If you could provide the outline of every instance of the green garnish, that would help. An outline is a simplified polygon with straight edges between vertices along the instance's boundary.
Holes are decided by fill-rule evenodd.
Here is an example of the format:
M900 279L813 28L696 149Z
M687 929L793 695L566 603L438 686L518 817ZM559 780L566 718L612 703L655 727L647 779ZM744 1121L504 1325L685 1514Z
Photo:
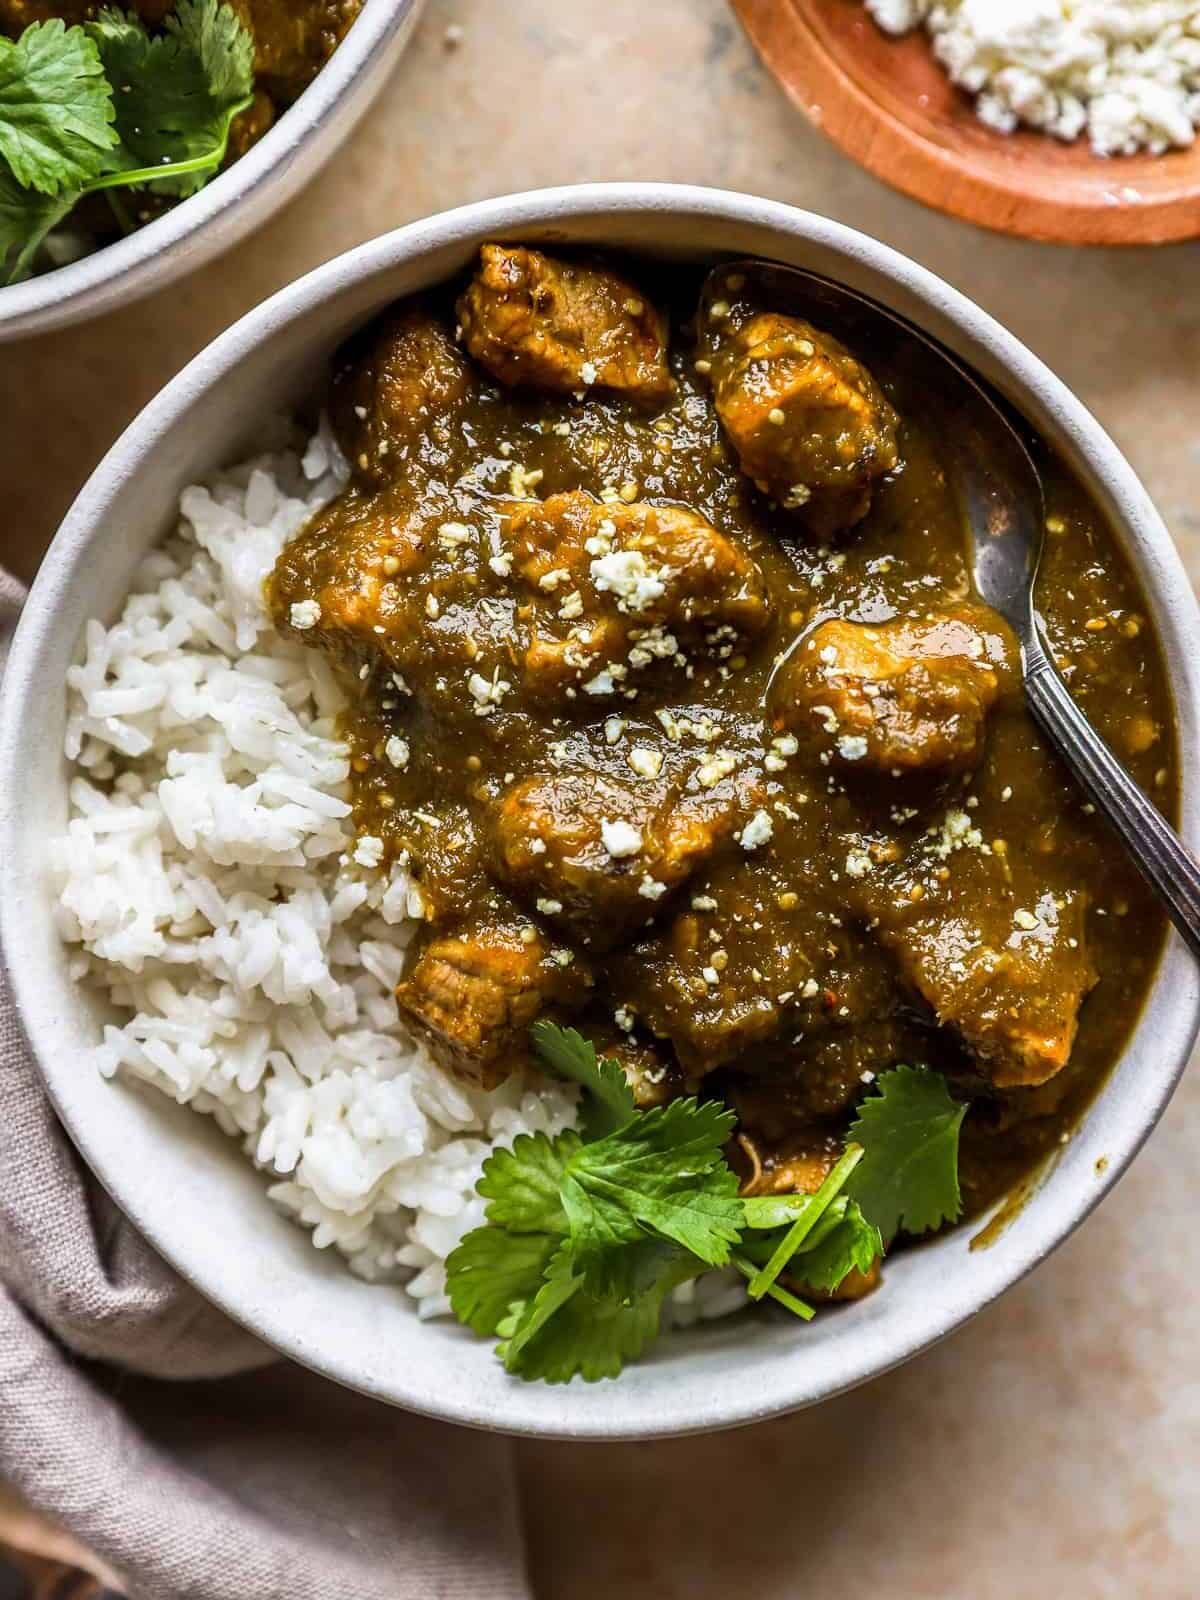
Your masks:
M761 1299L793 1257L801 1250L863 1157L863 1147L851 1144L814 1195L808 1198L806 1206L783 1235L766 1264L749 1283L749 1293L752 1299Z
M224 0L179 0L162 33L151 36L135 14L105 8L93 22L66 28L60 19L29 25L16 42L0 39L0 277L10 283L24 275L45 238L87 194L150 185L179 198L193 193L212 177L224 161L232 120L250 105L253 95L253 39Z
M545 1021L534 1022L530 1031L534 1048L547 1066L560 1076L576 1083L588 1093L582 1111L584 1129L589 1137L599 1137L622 1127L636 1116L635 1101L624 1072L616 1058L597 1059L595 1048L574 1029L560 1027Z
M585 1089L581 1133L523 1135L487 1159L476 1191L488 1201L486 1225L467 1234L447 1262L447 1291L456 1316L480 1335L499 1337L497 1352L508 1371L523 1378L559 1382L615 1376L657 1337L663 1301L674 1288L715 1268L731 1265L747 1278L752 1299L769 1298L805 1321L814 1309L777 1280L782 1276L819 1294L833 1294L851 1272L868 1273L900 1226L916 1233L958 1216L957 1139L964 1109L952 1102L940 1077L906 1066L880 1076L877 1094L862 1104L845 1151L816 1194L743 1198L723 1152L734 1127L734 1115L720 1104L688 1098L638 1112L618 1061L597 1059L595 1048L576 1031L541 1022L532 1031L534 1046L546 1066Z
M961 1211L958 1165L959 1132L967 1107L952 1100L943 1078L928 1069L900 1066L878 1078L878 1092L862 1102L848 1138L862 1146L866 1154L846 1189L877 1229L888 1246L900 1229L915 1236L956 1220Z
M96 46L82 27L66 28L60 18L27 27L16 42L0 38L0 153L18 186L51 196L80 186L98 174L108 153L120 142L114 127L113 95Z
M732 1114L714 1102L699 1103L690 1097L641 1113L618 1132L583 1146L567 1164L561 1190L576 1262L586 1267L590 1287L600 1287L607 1282L623 1247L638 1244L649 1235L672 1241L709 1268L727 1265L731 1246L741 1239L742 1213L737 1180L722 1152L736 1122Z

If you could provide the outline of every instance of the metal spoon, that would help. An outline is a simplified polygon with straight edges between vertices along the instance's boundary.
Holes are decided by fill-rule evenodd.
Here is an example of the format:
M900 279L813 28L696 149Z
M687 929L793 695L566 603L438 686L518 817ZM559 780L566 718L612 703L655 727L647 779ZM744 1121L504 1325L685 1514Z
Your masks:
M968 532L974 584L979 596L1007 621L1020 642L1025 691L1030 712L1086 794L1109 820L1139 870L1161 898L1174 924L1195 955L1200 956L1200 866L1153 803L1136 784L1077 706L1045 646L1033 596L1045 537L1044 495L1039 475L1025 445L988 393L944 350L910 323L856 292L800 269L750 260L728 263L718 270L720 277L741 273L769 287L775 282L801 292L806 316L826 309L842 320L850 313L858 327L873 320L923 346L942 366L939 404L955 421L938 439L941 460L960 499Z

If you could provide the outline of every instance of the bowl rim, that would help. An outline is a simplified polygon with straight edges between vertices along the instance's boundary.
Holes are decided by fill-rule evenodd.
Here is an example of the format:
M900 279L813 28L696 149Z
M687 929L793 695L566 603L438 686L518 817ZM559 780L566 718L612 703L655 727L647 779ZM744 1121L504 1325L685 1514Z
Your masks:
M247 153L197 192L146 226L71 263L13 285L0 287L0 342L44 333L99 315L162 288L227 250L281 206L303 180L334 154L340 134L337 129L324 150L318 148L336 114L361 95L360 109L365 109L368 86L403 29L415 18L425 0L369 0L334 54L302 94Z
M440 252L466 250L488 237L516 237L550 227L558 239L589 225L614 232L653 212L693 228L755 226L785 245L838 256L846 275L881 279L906 313L954 348L987 374L1003 373L1027 410L1041 411L1080 455L1114 506L1113 519L1126 550L1138 554L1168 656L1183 767L1182 809L1184 833L1194 846L1200 838L1200 661L1185 645L1200 629L1200 611L1171 538L1128 463L1084 407L1036 357L960 292L890 247L813 213L739 193L664 184L625 183L551 189L478 202L403 227L328 261L251 311L194 358L129 425L80 492L45 559L18 625L0 695L0 936L21 1021L57 1109L80 1152L125 1214L186 1280L279 1352L362 1392L442 1420L511 1433L563 1439L651 1438L707 1431L775 1416L841 1393L907 1360L974 1316L1059 1246L1117 1182L1153 1129L1180 1078L1200 1025L1200 979L1180 939L1172 933L1148 1003L1159 1030L1152 1039L1135 1035L1136 1073L1117 1067L1080 1130L1084 1135L1109 1096L1119 1096L1117 1126L1103 1125L1105 1168L1094 1167L1086 1138L1078 1162L1072 1146L1001 1249L976 1253L970 1295L951 1275L941 1274L936 1302L914 1317L856 1324L860 1336L842 1351L834 1334L824 1355L756 1372L743 1360L736 1380L700 1388L674 1373L665 1385L650 1379L650 1403L627 1375L618 1383L553 1389L509 1380L500 1391L473 1377L464 1382L453 1339L437 1357L447 1392L434 1392L408 1377L388 1381L293 1323L271 1303L251 1317L220 1275L175 1251L171 1220L138 1205L139 1174L98 1154L65 1100L69 1079L42 1040L53 1024L41 983L46 964L22 937L24 907L44 891L37 865L21 851L21 803L12 774L25 771L39 697L38 657L50 645L61 598L104 544L106 506L123 482L138 475L199 396L228 380L245 353L286 333L343 292ZM674 1353L685 1361L700 1344L680 1335ZM827 1322L841 1327L844 1308Z

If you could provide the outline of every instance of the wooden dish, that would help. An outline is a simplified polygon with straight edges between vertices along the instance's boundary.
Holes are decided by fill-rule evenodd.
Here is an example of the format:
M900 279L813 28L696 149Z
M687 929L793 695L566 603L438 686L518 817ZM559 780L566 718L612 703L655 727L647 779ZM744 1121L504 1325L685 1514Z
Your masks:
M971 98L950 84L922 32L894 39L875 26L861 0L731 0L734 8L766 63L810 121L864 167L903 192L964 220L1020 236L1071 244L1149 244L1200 237L1200 144L1160 156L1096 157L1085 139L1068 144L1032 130L1001 136L977 120Z

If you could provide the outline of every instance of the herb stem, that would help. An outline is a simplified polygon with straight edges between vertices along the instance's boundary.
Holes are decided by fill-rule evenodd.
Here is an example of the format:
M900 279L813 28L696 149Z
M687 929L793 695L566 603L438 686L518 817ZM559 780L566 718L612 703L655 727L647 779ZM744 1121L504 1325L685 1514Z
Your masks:
M852 1143L812 1197L809 1205L784 1236L767 1264L751 1278L748 1291L752 1299L758 1300L770 1291L787 1263L800 1249L838 1194L865 1153L862 1146Z
M224 135L218 148L201 155L156 166L122 170L102 175L84 184L80 192L84 194L182 176L215 169L223 162L227 148L229 132L232 121L252 104L253 96L249 95L227 109Z
M766 1295L784 1307L802 1320L811 1321L815 1315L815 1309L776 1283L772 1283L766 1290ZM752 1280L756 1275L757 1270L754 1263L743 1256L735 1253L731 1257L731 1264L747 1278Z

